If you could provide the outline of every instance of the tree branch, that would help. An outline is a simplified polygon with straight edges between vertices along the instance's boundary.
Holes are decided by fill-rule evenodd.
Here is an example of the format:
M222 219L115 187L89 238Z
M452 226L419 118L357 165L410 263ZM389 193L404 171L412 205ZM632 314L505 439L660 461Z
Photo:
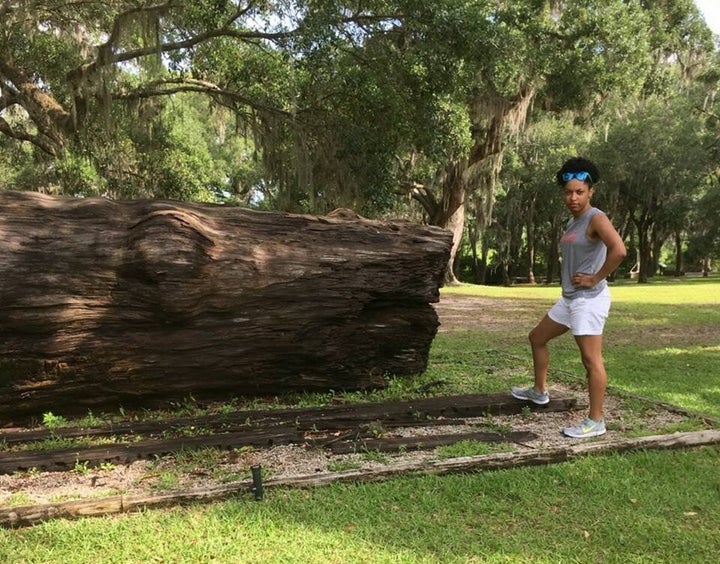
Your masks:
M8 64L4 59L0 58L0 75L10 82L3 85L3 91L7 89L14 93L16 103L20 103L28 113L29 118L36 126L41 134L61 148L65 145L65 140L59 128L67 124L70 116L66 110L51 96L46 93L21 71ZM55 149L50 153L56 155L59 151Z
M165 53L179 50L188 49L211 39L222 37L229 37L246 40L253 40L260 39L275 40L285 38L293 34L295 30L283 32L268 33L234 29L230 27L252 7L251 2L244 8L239 8L226 22L221 28L213 29L194 35L183 41L164 43L133 50L112 54L121 30L123 22L139 13L163 12L178 7L170 0L164 4L155 6L136 8L119 15L114 21L113 30L107 42L99 47L100 52L111 53L105 60L97 59L86 68L90 71L104 65L120 62L124 62L159 52Z
M431 191L428 190L426 185L417 182L409 181L401 184L400 193L407 195L418 202L427 213L431 215L435 213L438 203Z
M49 155L55 157L59 156L56 145L52 142L48 142L42 135L31 135L24 131L15 131L6 120L0 116L0 133L10 138L31 143Z
M178 78L176 79L166 79L154 81L146 84L142 87L130 92L122 92L113 96L115 99L126 100L135 100L186 92L191 92L207 94L216 97L226 98L255 109L291 117L291 113L280 109L260 104L255 101L236 92L226 90L211 82L187 78Z

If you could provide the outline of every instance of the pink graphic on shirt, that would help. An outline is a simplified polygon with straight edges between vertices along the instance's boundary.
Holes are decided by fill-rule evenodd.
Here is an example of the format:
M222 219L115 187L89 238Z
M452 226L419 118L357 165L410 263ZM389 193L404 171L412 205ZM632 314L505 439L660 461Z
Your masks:
M576 240L578 236L578 232L574 231L573 232L569 232L565 233L561 239L562 244L563 243L574 243Z

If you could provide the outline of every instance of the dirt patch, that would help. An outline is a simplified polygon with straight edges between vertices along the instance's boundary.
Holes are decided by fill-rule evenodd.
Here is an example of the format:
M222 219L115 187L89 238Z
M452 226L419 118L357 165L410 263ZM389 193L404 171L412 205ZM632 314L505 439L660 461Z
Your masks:
M403 463L438 460L438 453L421 451L393 454L361 453L334 455L326 450L299 445L284 445L271 448L214 453L210 459L200 453L193 459L180 461L174 457L165 457L157 460L136 462L123 466L87 469L80 464L76 470L68 472L25 472L12 475L0 475L0 508L15 505L27 505L106 497L116 495L156 494L165 491L207 487L238 480L249 480L251 466L261 465L265 476L279 479L322 474L345 469L370 470ZM544 412L537 410L519 415L466 419L465 424L393 429L390 433L393 437L414 436L432 433L447 434L467 432L468 427L488 427L517 431L530 431L538 437L526 443L510 445L513 451L520 453L566 446L575 442L560 433L562 427L575 423L582 414L577 412ZM626 430L637 423L638 416L630 414L618 398L609 397L606 405L608 421L614 422L605 436L610 439L622 437ZM687 419L682 415L658 409L642 413L643 430L662 429ZM565 397L577 396L581 402L585 391L554 385L549 393Z
M523 300L507 300L450 294L445 294L435 307L441 323L438 331L442 333L465 330L508 331L518 330L519 336L534 326L542 317L552 304L541 300L534 302Z

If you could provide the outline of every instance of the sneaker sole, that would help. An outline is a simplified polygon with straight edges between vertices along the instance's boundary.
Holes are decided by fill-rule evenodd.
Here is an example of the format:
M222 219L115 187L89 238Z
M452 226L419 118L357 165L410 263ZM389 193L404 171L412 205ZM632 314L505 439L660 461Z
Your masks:
M546 405L550 401L549 397L544 400L537 400L522 396L517 395L513 392L511 390L511 395L515 398L524 401L529 401L537 405Z
M604 435L606 432L606 430L599 431L595 431L580 435L571 434L563 430L562 432L566 437L578 439L590 438Z

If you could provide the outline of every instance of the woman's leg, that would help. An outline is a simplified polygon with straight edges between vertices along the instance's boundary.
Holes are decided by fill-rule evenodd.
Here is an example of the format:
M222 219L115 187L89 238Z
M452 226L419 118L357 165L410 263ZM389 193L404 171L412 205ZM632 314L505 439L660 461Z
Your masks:
M549 366L549 350L547 345L549 341L563 334L568 331L568 327L553 320L546 314L541 321L528 333L532 351L534 374L534 387L536 391L541 392L546 391L547 385L547 378Z
M574 336L580 350L582 362L586 370L588 380L589 402L589 417L597 422L603 420L604 400L607 384L607 375L602 355L602 347L603 335L585 335L583 336Z

